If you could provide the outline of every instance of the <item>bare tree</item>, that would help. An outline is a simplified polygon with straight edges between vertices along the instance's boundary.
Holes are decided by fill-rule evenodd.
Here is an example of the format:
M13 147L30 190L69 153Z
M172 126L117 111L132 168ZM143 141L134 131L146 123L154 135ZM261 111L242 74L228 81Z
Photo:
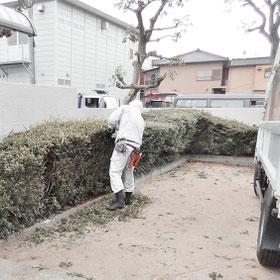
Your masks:
M12 35L12 31L11 30L6 28L0 27L0 38L4 37L8 37L7 38L11 36Z
M147 52L147 44L151 42L158 42L167 37L171 37L175 41L181 36L181 32L178 31L179 26L183 26L183 21L175 19L172 26L160 27L156 27L159 17L167 14L166 9L174 7L182 7L184 0L121 0L115 5L120 9L134 13L137 19L138 26L135 28L131 28L127 31L126 38L133 42L138 44L137 51L135 54L135 59L133 62L133 73L132 82L129 84L125 82L121 68L118 68L113 76L115 84L118 88L130 90L128 94L124 99L124 104L127 104L135 98L139 90L157 87L165 78L167 74L157 77L155 84L147 86L138 84L142 66L146 58L151 57L156 57L163 58L155 52ZM145 19L143 15L143 11L149 8L153 9L153 16L148 21L147 27L144 26ZM171 34L160 36L156 38L152 38L153 32L168 31L172 30L175 31Z
M248 28L247 31L250 32L257 31L261 34L267 39L271 46L270 59L273 64L278 49L280 40L279 36L280 16L280 0L263 0L259 1L255 0L239 0L243 7L250 6L258 16L260 20L260 23L253 27ZM233 3L234 0L225 0L226 3Z
M31 8L33 6L34 2L34 0L18 0L17 7L16 5L16 10L22 11L24 8L25 10Z

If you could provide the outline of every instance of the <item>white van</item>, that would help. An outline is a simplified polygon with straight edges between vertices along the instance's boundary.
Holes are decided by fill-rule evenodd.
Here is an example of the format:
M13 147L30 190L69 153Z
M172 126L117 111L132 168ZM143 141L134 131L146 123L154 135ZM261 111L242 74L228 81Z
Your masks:
M255 108L259 108L264 106L265 95L251 94L228 93L226 94L190 94L182 95L174 97L173 103L173 107L178 108L250 108L248 107Z
M95 108L118 108L120 104L120 103L119 99L113 96L109 95L107 91L99 90L95 90L94 92L82 94L80 92L78 95L78 108L88 108L86 109Z

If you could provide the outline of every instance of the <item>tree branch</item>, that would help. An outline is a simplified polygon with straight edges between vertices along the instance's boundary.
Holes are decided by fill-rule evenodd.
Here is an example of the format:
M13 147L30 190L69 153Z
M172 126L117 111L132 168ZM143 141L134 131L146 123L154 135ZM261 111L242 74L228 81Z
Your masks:
M151 88L155 88L159 86L164 79L166 78L166 74L165 74L162 76L157 78L157 79L154 84L150 85L135 85L137 84L124 85L120 83L117 82L115 86L121 89L131 89L139 91L140 90L146 90Z
M261 25L260 25L257 27L250 29L246 30L249 32L256 31L254 30L259 30L260 33L270 42L271 42L271 40L270 36L265 30L266 21L266 17L264 13L258 8L252 0L244 0L245 4L242 6L244 6L248 5L252 7L257 14L261 17L262 21ZM268 0L265 2L270 2L270 0Z
M150 40L149 39L148 43L153 42L158 42L163 39L166 38L170 37L171 38L177 38L179 37L175 35L177 34L173 35L165 35L156 39Z
M168 2L168 0L162 0L160 7L159 7L154 16L150 19L150 23L149 30L153 30L156 22L158 18L162 12L165 6ZM151 35L152 35L152 31L151 31L147 33L146 34L146 40L147 42L150 41Z
M178 27L179 23L175 24L174 26L168 27L159 28L155 28L152 30L148 29L147 31L146 29L146 32L161 31L169 30L174 29Z

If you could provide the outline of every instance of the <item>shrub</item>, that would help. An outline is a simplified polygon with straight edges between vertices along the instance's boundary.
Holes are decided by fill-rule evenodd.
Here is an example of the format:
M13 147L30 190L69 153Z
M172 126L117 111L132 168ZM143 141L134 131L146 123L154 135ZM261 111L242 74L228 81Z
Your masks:
M25 132L11 134L4 139L0 145L0 238L4 238L14 232L31 225L39 219L50 215L55 212L65 209L65 207L78 204L95 195L109 191L108 166L113 146L113 142L107 129L106 121L73 121L69 122L53 121L36 126Z
M0 145L0 239L35 223L39 220L71 206L81 203L94 196L110 191L108 171L110 159L114 143L105 121L87 120L89 121L51 121L33 127L25 132L13 133L3 139ZM143 114L146 124L143 140L144 157L136 169L136 174L148 172L152 168L165 164L186 153L237 155L253 155L256 141L257 129L232 121L226 121L198 111L188 110L167 109L154 111Z

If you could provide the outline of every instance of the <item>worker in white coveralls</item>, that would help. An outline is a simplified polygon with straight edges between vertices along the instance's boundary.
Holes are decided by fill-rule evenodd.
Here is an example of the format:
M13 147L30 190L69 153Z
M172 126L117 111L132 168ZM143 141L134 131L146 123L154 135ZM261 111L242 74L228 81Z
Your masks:
M116 201L106 208L112 210L120 209L127 205L131 205L132 193L135 187L133 172L135 167L141 158L140 147L142 144L142 139L145 126L145 123L141 115L141 110L143 107L142 102L138 100L135 100L126 105L120 107L110 115L108 122L108 127L111 129L116 129L117 133L115 143L115 147L110 162L110 169L109 171L111 188L116 197ZM124 176L124 183L122 180L122 173Z

